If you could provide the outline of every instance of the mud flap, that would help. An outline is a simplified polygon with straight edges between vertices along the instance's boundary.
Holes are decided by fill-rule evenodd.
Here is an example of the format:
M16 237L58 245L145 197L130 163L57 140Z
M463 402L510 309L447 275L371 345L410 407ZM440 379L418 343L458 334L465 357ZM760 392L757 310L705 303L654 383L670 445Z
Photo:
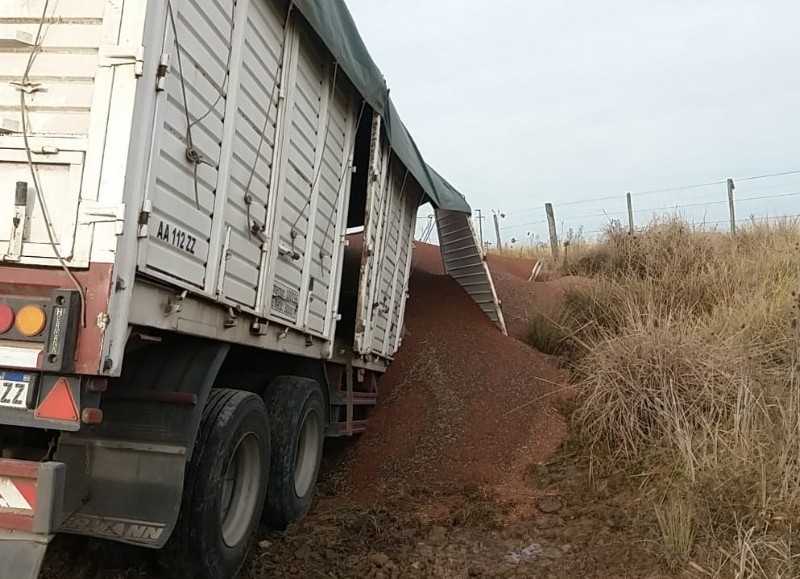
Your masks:
M128 353L121 377L111 381L102 401L104 416L101 424L86 427L76 433L61 433L55 457L68 466L64 501L65 517L59 531L108 539L123 543L157 549L165 545L176 526L182 499L186 465L190 460L203 410L213 383L228 350L227 345L191 338L173 338L169 341L156 342Z
M65 471L65 464L53 462L40 463L34 462L0 459L0 563L0 579L35 579L39 574L48 545L61 521Z

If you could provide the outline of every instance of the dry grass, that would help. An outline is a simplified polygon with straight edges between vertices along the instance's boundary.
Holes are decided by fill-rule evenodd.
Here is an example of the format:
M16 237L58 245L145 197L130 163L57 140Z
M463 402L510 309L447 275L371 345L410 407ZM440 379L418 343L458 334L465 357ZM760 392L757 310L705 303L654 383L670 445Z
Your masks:
M693 515L692 507L684 500L671 498L662 505L656 505L655 513L660 533L667 566L671 569L681 568L689 562L693 547L694 538Z
M528 317L528 342L541 352L552 355L565 354L569 343L569 332L563 312L541 310L537 310Z
M593 251L595 247L594 243L586 239L582 229L570 229L561 233L561 242L559 246L559 257L557 261L553 258L550 244L537 240L523 240L513 243L505 243L502 256L538 260L548 269L558 268L569 269L574 263ZM496 246L492 245L487 250L493 254L501 254Z
M583 394L574 422L598 469L625 474L637 482L644 514L649 512L668 564L721 577L787 577L800 575L798 532L800 521L800 307L800 224L790 221L745 227L735 241L721 233L702 231L677 220L652 224L647 230L633 237L612 228L594 249L566 266L569 273L596 278L591 287L569 295L564 324L570 327L572 345L580 350L575 373Z

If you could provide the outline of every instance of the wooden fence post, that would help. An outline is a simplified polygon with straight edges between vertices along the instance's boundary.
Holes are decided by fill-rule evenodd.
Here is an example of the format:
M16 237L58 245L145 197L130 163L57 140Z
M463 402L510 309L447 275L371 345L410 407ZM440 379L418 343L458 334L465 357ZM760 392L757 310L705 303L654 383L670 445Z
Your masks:
M493 211L493 218L496 236L496 242L498 250L500 255L503 255L503 246L501 237L498 217L498 213L495 211Z
M554 261L558 263L559 255L559 245L557 235L556 224L554 214L553 205L550 203L546 203L545 208L547 217L552 255Z
M632 196L629 191L626 196L627 198L628 221L629 227L629 235L634 235L635 231L634 226L634 222L632 202Z
M734 192L735 186L732 178L727 178L727 188L729 208L730 218L730 230L732 237L736 237L736 222L735 213Z

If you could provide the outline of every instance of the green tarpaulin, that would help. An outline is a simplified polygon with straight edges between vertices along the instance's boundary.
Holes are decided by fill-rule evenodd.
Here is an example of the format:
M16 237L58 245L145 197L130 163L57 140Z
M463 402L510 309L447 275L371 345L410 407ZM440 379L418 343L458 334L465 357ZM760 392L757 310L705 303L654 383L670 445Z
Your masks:
M471 213L470 208L464 197L436 172L425 163L413 139L402 122L389 96L389 91L382 74L370 55L343 0L294 0L295 5L315 30L364 99L381 117L393 151L422 187L431 201L437 208Z

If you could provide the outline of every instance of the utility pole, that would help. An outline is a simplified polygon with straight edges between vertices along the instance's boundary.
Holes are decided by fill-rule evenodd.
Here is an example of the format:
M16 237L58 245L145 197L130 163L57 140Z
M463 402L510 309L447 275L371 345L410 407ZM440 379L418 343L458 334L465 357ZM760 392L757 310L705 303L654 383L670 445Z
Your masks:
M730 229L732 237L736 237L736 222L735 213L734 192L735 186L732 178L727 178L727 189L729 206L730 218Z
M503 254L503 248L500 231L499 222L499 217L497 212L493 210L493 217L496 236L496 242L498 250L501 255ZM501 216L505 216L501 214Z
M484 251L484 240L483 235L482 224L484 217L481 209L476 209L477 217L479 228L479 235L481 247L481 251Z

